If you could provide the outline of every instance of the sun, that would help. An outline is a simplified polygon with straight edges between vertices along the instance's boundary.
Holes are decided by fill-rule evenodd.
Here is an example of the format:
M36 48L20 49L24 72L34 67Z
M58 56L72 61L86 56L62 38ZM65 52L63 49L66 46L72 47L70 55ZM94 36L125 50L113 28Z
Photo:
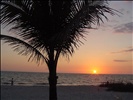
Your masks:
M93 70L93 74L96 74L97 72L97 70Z

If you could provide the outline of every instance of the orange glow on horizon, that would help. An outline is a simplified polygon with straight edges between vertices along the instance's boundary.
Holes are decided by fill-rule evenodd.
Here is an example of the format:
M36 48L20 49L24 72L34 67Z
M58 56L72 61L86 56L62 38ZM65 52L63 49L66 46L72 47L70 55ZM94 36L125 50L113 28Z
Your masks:
M93 70L93 74L97 74L97 70Z

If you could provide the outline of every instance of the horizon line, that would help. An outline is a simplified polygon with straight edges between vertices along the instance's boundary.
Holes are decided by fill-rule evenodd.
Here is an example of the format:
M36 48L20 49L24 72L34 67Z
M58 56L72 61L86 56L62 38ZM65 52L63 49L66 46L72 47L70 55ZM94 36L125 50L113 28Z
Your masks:
M72 72L57 72L57 74L85 74L98 75L106 75L104 74L109 75L133 75L133 73L99 73L95 74L91 73L86 73ZM22 72L29 73L50 73L48 72L44 71L46 72L34 71L22 71L8 70L0 70L0 72L20 72L24 73Z

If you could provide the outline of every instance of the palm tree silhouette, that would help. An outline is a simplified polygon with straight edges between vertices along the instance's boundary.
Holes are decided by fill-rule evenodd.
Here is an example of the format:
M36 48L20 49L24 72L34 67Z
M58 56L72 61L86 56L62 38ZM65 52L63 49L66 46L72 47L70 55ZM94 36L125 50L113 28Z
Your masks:
M15 36L3 35L2 33L0 36L1 40L4 40L5 43L7 43L12 46L15 51L16 51L20 54L27 56L29 56L29 60L35 60L38 64L41 60L45 61L48 67L49 71L49 96L49 100L57 100L57 88L56 90L57 78L58 78L56 74L57 63L60 55L72 55L76 47L77 49L81 43L80 38L84 38L84 29L86 28L90 29L92 28L92 24L100 25L100 22L103 22L103 16L106 20L107 18L104 13L105 12L109 13L113 15L116 14L114 10L108 7L106 0L96 1L98 0L2 0L1 3L1 23L5 26L9 26L10 24L10 31L15 31L13 32L17 35Z

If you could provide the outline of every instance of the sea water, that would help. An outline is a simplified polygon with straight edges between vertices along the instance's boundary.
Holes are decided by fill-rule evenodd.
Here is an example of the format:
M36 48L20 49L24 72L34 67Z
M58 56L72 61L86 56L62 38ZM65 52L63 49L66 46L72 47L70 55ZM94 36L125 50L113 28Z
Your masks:
M66 86L83 85L98 85L104 82L108 82L106 81L113 82L122 82L129 83L127 82L133 83L133 75L124 75L126 74L122 75L118 74L117 75L111 74L77 74L60 73L56 74L58 75L58 81L57 85L62 86ZM32 72L15 72L5 71L1 71L1 85L11 85L11 81L13 77L14 85L23 86L47 86L48 84L48 75L49 75L48 73Z

